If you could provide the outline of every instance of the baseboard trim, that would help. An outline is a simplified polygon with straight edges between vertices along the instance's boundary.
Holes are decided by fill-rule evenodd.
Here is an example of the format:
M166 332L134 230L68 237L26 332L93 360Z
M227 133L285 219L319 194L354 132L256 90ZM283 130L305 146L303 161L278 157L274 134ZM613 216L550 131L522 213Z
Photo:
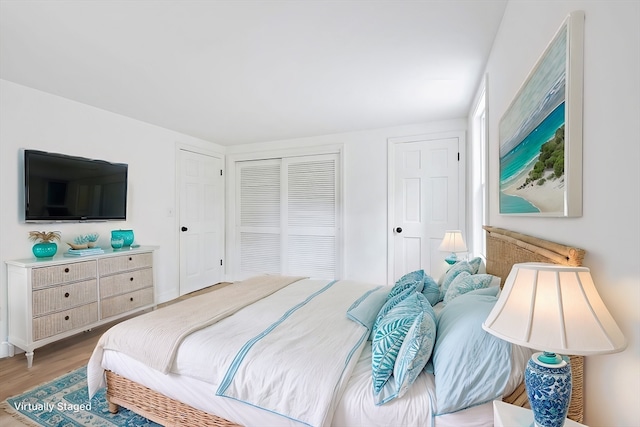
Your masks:
M0 358L4 358L12 356L11 351L11 345L7 342L5 341L0 343Z

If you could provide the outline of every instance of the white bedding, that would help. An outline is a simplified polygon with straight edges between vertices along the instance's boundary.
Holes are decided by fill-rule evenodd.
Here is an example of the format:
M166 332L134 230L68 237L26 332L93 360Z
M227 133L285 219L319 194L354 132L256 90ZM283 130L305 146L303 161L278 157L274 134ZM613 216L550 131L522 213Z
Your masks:
M353 357L347 364L334 367L343 372L332 392L322 391L321 395L332 394L339 398L322 410L327 418L319 417L305 423L296 421L294 416L287 417L276 414L273 409L261 409L262 403L248 405L236 399L217 395L229 367L244 345L263 331L266 325L272 325L290 308L296 305L308 295L326 286L328 282L307 279L293 284L262 300L242 309L238 314L195 332L186 337L178 349L169 374L163 374L124 354L111 350L104 350L100 367L110 370L177 400L245 426L291 426L314 425L355 426L489 426L493 423L491 402L465 410L435 417L435 387L433 375L422 372L405 396L381 406L375 406L373 402L371 375L371 343L358 341L361 345L348 347ZM298 410L313 400L300 390L317 387L312 378L302 379L302 384L284 384L283 373L274 371L278 378L272 378L259 385L259 377L252 373L245 384L254 384L256 389L267 396L275 392L295 401ZM298 341L299 334L281 333L274 337L285 345L297 343L301 344L293 347L293 359L304 366L311 352L324 345L315 345L315 340L320 341L318 329L307 334L308 341ZM345 313L350 304L372 286L354 282L339 282L336 286L348 286L352 289L344 301L333 301L333 309ZM359 331L368 336L362 325L347 320L348 327L353 329L356 339ZM288 367L287 363L276 354L268 357L278 359L278 365ZM319 312L314 322L319 323L325 313ZM513 351L512 358L528 357ZM516 386L518 381L513 380L507 388ZM269 365L263 363L261 370L267 370ZM329 356L318 353L320 360ZM225 350L221 351L220 343L225 343ZM525 366L522 362L511 366ZM514 370L514 376L522 374Z
M308 280L290 285L279 293L301 301L293 305L280 299L269 299L267 303L253 305L237 313L232 319L239 324L253 324L251 336L248 340L236 335L225 340L225 347L234 349L227 355L234 356L230 363L225 351L212 352L217 358L211 366L229 367L217 373L214 381L220 385L217 391L218 395L228 397L314 426L329 425L334 410L369 335L369 330L361 324L351 321L345 314L352 302L370 289L370 285L349 281L335 281ZM258 322L256 316L267 309L266 304L272 313L284 313L274 321ZM230 327L223 323L210 331L218 338L217 329ZM286 363L273 363L280 360Z
M335 427L355 426L360 427L382 426L389 427L431 426L440 427L491 427L493 423L493 411L491 402L458 412L433 418L430 400L434 382L433 375L422 372L414 385L403 398L381 406L373 405L371 386L371 354L370 347L366 346L361 355L334 414L331 425ZM287 427L301 427L303 424L257 408L229 399L215 395L218 386L188 377L174 374L164 375L121 353L105 350L103 362L105 368L200 410L211 413L245 426L266 427L270 426Z

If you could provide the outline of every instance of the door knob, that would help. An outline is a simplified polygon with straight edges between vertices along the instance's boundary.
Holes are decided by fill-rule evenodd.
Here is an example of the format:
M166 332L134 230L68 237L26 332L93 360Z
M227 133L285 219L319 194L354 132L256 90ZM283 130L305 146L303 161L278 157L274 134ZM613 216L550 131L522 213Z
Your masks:
M181 229L181 231L185 232L188 231L188 228L184 226L182 226Z
M394 230L398 233L402 233L402 228L400 227L398 227Z

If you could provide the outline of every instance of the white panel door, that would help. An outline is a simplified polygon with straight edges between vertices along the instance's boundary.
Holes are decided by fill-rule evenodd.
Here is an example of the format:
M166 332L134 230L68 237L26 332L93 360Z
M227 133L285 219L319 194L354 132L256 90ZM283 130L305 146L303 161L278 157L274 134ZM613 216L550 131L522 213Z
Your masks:
M458 154L459 150L459 137L428 139L393 144L389 154L393 156L390 191L390 219L392 227L391 233L389 282L393 283L403 275L414 270L423 269L429 274L437 278L441 272L444 255L437 250L446 229L459 229L461 216L459 209L460 191Z
M180 229L180 295L195 291L222 281L223 227L223 191L222 162L220 158L184 150L179 150L180 178L179 193L180 209L179 217Z

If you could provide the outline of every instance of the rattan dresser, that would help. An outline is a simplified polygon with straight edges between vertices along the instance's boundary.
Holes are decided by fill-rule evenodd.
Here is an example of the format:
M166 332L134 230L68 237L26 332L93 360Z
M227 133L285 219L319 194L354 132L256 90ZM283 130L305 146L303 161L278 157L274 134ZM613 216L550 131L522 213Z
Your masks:
M119 251L105 250L105 254L75 258L60 256L47 259L28 259L7 261L8 281L8 317L10 356L14 355L14 346L26 351L27 367L32 367L34 350L39 347L97 326L154 306L153 252L157 247L140 247Z

